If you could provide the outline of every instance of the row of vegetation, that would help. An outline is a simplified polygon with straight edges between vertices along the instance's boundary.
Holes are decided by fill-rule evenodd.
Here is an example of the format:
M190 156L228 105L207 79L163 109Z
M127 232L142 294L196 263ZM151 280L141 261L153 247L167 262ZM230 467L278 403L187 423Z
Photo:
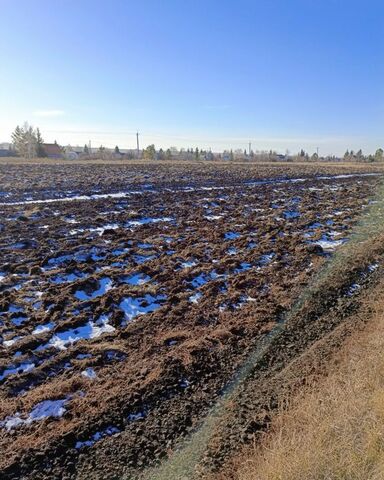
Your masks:
M118 145L113 149L108 149L102 145L96 149L92 149L85 144L81 152L76 148L76 155L106 159L111 158L124 158L128 159L141 158L152 160L170 160L174 159L187 160L224 160L233 161L237 160L260 161L322 161L338 161L343 160L349 162L380 162L384 160L384 152L382 148L377 149L374 155L364 155L361 149L356 152L352 150L347 150L342 158L334 156L319 157L318 152L311 155L303 149L298 154L292 154L288 151L284 154L279 154L275 151L248 151L239 149L235 150L226 150L222 153L216 153L198 148L178 149L174 147L166 149L156 149L155 145L151 144L144 149L138 151L134 149L121 151ZM26 122L22 127L17 126L12 135L13 154L29 159L36 157L45 157L44 142L39 128L34 128ZM68 155L75 150L69 145L60 149L62 156Z

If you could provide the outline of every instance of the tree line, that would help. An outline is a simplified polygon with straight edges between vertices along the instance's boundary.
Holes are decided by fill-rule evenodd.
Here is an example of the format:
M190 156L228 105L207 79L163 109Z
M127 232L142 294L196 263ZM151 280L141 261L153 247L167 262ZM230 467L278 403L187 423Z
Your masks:
M15 150L18 155L22 157L30 159L37 157L45 157L46 155L43 144L45 143L40 132L39 128L34 128L27 123L22 126L17 126L12 134L12 142Z

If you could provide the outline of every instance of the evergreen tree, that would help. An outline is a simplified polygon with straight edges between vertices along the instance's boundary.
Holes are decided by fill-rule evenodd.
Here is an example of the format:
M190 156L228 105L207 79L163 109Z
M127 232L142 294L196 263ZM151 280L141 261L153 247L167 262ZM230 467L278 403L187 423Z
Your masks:
M118 146L116 144L115 148L114 152L116 153L114 154L120 154L120 151Z
M87 144L85 144L84 147L83 152L87 155L89 155L89 149Z
M41 135L39 128L37 128L36 131L36 139L37 151L37 155L39 158L46 157L47 155L44 149L44 141Z
M12 135L12 141L15 149L18 155L24 158L31 159L37 155L37 137L35 132L32 126L30 126L26 121L23 127L19 127L18 125Z
M383 160L384 152L382 148L380 148L376 150L375 155L374 157L376 161L381 161Z
M12 142L15 150L17 154L23 157L24 157L25 149L25 145L24 132L22 128L23 127L17 126L12 134Z
M156 145L152 144L148 146L147 147L144 151L144 158L147 159L151 159L151 160L155 159L156 155L156 151L155 146Z

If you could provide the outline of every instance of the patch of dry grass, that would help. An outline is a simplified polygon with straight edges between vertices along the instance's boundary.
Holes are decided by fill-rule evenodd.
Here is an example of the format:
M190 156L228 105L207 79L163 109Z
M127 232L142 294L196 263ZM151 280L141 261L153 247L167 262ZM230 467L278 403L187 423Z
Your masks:
M330 374L321 381L306 388L284 408L276 416L271 429L259 446L255 447L251 454L238 460L238 469L234 477L238 480L382 480L384 476L384 302L379 298L372 302L373 316L372 320L364 332L356 332L346 343L336 357Z

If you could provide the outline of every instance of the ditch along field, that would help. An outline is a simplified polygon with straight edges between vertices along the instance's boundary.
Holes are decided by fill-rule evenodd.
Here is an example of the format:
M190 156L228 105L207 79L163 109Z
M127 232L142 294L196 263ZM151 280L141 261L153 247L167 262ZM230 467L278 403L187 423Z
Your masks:
M321 165L261 165L114 163L45 163L0 163L0 443L0 477L6 479L93 479L138 478L146 467L162 460L189 434L198 427L262 339L282 323L302 293L337 250L348 246L351 231L362 214L369 208L381 179L376 167ZM353 256L343 275L328 276L320 292L293 329L282 335L258 369L262 374L242 385L240 399L229 408L201 462L200 472L218 468L238 445L254 440L254 433L268 425L267 404L276 403L277 390L269 384L268 374L316 340L320 332L332 330L335 322L315 322L319 315L343 299L352 305L362 286L377 275L382 241Z

